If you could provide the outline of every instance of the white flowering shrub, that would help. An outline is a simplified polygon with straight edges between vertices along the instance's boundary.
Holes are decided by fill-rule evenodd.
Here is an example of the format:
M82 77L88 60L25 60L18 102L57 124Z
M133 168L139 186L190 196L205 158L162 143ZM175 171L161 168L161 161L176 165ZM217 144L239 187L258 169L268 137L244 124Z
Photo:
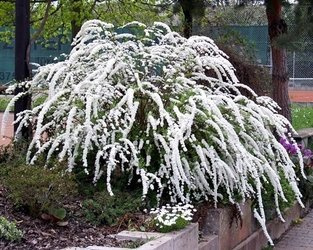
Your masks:
M162 208L152 209L150 212L151 215L153 215L155 224L159 231L164 233L168 232L185 228L192 220L193 215L196 210L193 205L189 204L185 204L179 203L176 205L172 206L168 204L165 206L160 207Z
M210 38L201 36L195 36L185 39L161 23L156 23L151 27L135 22L116 28L112 25L96 20L85 22L74 42L74 47L65 61L41 67L32 81L24 83L29 87L29 91L35 99L46 95L46 100L35 108L20 113L16 121L20 124L17 134L22 126L33 125L34 133L26 158L28 163L33 164L40 155L45 155L48 161L53 157L68 161L68 172L75 167L84 168L86 172L94 175L94 183L104 177L108 192L113 195L111 184L111 179L116 170L128 175L130 180L139 180L142 185L143 198L150 192L155 192L159 200L164 193L169 197L171 202L213 199L216 203L221 199L227 199L232 203L249 198L256 198L258 203L255 215L265 230L265 217L262 202L262 183L266 182L273 186L278 215L279 213L278 199L286 200L280 181L279 172L283 172L297 199L301 202L293 163L277 138L286 138L287 127L291 126L286 119L276 112L277 106L270 98L257 96L251 89L251 99L242 95L240 91L246 86L238 82L231 64ZM6 114L16 99L26 93L22 93L14 98L9 105ZM296 151L303 166L300 150Z

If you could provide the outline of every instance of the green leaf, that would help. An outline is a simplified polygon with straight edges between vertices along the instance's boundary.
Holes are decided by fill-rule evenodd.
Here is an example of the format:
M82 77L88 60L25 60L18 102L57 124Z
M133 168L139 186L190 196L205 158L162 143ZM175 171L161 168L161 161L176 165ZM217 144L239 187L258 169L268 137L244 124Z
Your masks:
M56 219L61 220L65 219L66 215L66 210L63 208L49 208L49 211L48 211L50 215L54 216Z

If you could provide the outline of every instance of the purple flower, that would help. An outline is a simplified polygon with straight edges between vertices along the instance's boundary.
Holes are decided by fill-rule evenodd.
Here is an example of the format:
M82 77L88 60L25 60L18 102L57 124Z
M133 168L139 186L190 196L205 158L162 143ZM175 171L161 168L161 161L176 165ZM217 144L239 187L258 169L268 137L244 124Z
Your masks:
M289 151L290 154L293 155L297 154L297 146L294 144L290 144Z
M313 155L312 151L309 149L303 149L302 152L304 158L311 158Z
M287 139L281 137L279 142L285 147L290 144L287 140Z
M289 154L293 155L297 153L297 145L295 144L291 144L286 138L282 138L281 136L280 141L280 142L282 145L286 150Z
M304 162L306 167L313 167L313 154L312 150L306 148L301 144L298 145L294 143L292 144L288 139L284 138L280 138L279 142L281 143L281 144L291 156L297 154L297 148L299 148L303 156Z

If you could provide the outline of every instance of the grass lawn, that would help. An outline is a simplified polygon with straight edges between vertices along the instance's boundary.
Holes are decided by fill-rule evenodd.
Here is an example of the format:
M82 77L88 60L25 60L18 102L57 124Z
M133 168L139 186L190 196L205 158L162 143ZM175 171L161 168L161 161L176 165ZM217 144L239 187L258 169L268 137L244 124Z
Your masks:
M0 112L4 112L12 97L7 96L4 96L0 97ZM32 103L32 107L35 107L43 103L46 98L47 97L40 97L38 98ZM10 110L10 111L14 111L14 107L13 106Z
M311 107L296 105L292 105L291 112L292 110L292 123L293 127L297 130L305 128L313 128L313 106Z
M0 112L4 112L11 98L9 97L1 97L0 100Z

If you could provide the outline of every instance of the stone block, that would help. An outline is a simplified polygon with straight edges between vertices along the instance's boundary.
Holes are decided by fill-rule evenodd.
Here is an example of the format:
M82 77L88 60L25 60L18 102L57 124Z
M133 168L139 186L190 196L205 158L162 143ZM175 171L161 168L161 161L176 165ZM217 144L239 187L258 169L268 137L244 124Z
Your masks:
M198 249L201 250L218 250L219 248L219 240L217 235L211 235L201 239L200 243L199 241Z
M295 135L294 136L294 137L298 144L300 144L305 147L308 147L311 143L313 140L313 128L304 128L306 129L302 129L296 132L299 134Z
M141 250L172 250L174 249L173 244L173 238L170 236L163 236L163 237L150 241L146 243L138 248L136 249ZM185 249L187 250L187 248L182 248Z
M123 240L148 240L157 239L165 235L166 234L153 232L148 232L130 231L123 231L114 236L116 239Z
M127 248L111 247L95 246L90 246L84 249L87 250L128 250L131 248Z
M138 248L138 249L143 250L194 250L198 249L198 223L194 223L189 225L185 228L181 230L174 232L165 234L157 239L153 240L150 241Z
M185 228L181 230L166 234L149 232L125 231L123 231L113 237L119 240L150 240L144 244L136 249L145 250L198 250L198 223L194 223L189 225ZM128 250L129 248L108 247L100 246L90 246L86 248L74 248L76 247L62 249L65 250L124 250Z
M62 249L63 250L85 250L85 248L75 247L69 247Z
M173 250L179 250L183 249L190 250L194 250L198 248L198 226L197 222L186 227L185 229L171 233L169 235L173 240Z
M297 131L298 134L293 137L297 138L307 138L311 136L313 136L313 128L303 128L305 129L301 129Z
M242 227L239 221L231 220L234 212L231 208L227 208L209 209L207 219L202 231L204 237L211 235L218 235L219 243L219 249L225 250L232 249L256 230L256 226L254 222L254 218L251 209L251 201L248 201L240 205L243 214L242 221Z

